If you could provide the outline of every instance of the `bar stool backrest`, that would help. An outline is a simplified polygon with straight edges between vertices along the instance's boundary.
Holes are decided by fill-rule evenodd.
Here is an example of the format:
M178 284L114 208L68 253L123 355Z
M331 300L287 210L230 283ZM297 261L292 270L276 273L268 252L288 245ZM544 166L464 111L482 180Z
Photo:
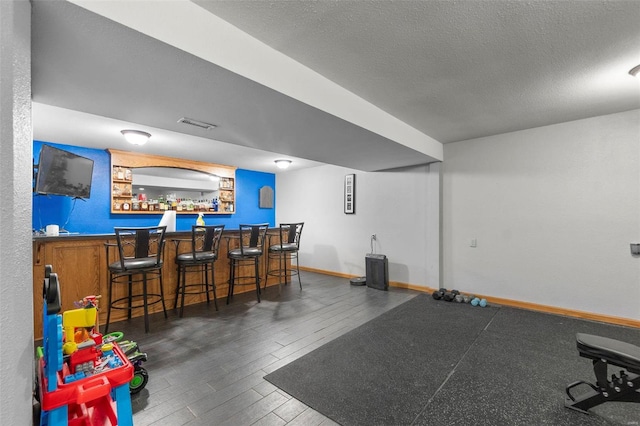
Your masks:
M264 249L264 245L269 224L267 223L260 224L239 224L240 238L240 245L241 255L244 256L246 251L253 253L258 249L261 254Z
M191 246L193 259L197 258L196 254L199 253L210 252L217 255L222 235L225 225L192 225L192 235Z
M280 236L280 248L283 249L287 247L291 249L294 245L296 250L298 250L300 245L300 240L304 222L297 223L281 223L279 228Z
M121 269L125 270L154 267L159 267L162 265L165 237L166 226L155 226L153 227L118 227L114 228L115 231Z

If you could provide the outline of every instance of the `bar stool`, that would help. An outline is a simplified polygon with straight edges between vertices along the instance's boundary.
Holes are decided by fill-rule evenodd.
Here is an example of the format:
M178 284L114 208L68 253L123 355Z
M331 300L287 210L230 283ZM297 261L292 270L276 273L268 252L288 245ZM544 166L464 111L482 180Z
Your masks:
M158 303L162 303L164 315L167 318L163 289L162 270L166 226L157 226L155 227L134 227L130 228L116 227L115 232L119 259L108 266L109 274L108 295L109 301L105 335L109 331L111 309L122 309L127 310L127 318L131 320L131 311L136 308L144 307L144 316L145 332L149 332L148 306ZM128 291L126 296L113 299L113 286L126 283ZM159 284L159 293L148 293L148 279L156 279ZM133 284L142 282L142 292L133 294ZM108 262L109 256L109 247L114 244L106 244ZM142 303L133 304L138 299L142 299Z
M214 264L218 257L219 245L225 225L192 225L191 240L183 240L177 239L173 240L176 244L176 259L178 278L174 305L174 309L177 309L178 297L181 296L180 309L179 317L183 317L185 294L206 294L208 304L210 300L209 292L212 291L216 312L218 308L214 273ZM195 284L186 284L186 272L201 272L203 277L203 282ZM180 243L186 241L191 243L191 250L181 254L179 249ZM200 288L187 291L188 288L194 288L198 287ZM209 270L211 275L209 280Z
M265 239L269 223L246 225L244 224L239 224L239 238L229 238L227 241L228 247L227 254L230 266L228 294L227 300L228 305L232 297L235 285L243 285L252 284L255 280L256 292L258 301L260 304L260 281L259 262L264 250ZM250 265L254 266L254 275L236 275L236 271L243 273L241 268ZM233 239L239 241L239 247L231 249L230 242ZM239 283L238 280L254 279L252 282L245 282Z
M267 271L265 279L265 289L267 285L269 276L273 276L278 277L280 284L284 278L285 285L289 282L293 275L297 275L299 280L300 289L302 289L299 267L298 255L300 244L300 240L304 222L297 223L282 223L279 227L279 243L271 245L271 239L274 235L269 235L269 244L267 260ZM287 262L295 258L296 262L296 269L287 268ZM271 260L278 259L278 269L271 269Z

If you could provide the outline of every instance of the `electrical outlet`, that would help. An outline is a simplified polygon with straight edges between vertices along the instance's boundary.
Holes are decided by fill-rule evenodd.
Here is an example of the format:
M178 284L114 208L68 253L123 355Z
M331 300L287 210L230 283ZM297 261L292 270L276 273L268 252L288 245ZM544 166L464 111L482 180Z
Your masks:
M477 247L477 238L476 240L475 238L470 240L470 247Z

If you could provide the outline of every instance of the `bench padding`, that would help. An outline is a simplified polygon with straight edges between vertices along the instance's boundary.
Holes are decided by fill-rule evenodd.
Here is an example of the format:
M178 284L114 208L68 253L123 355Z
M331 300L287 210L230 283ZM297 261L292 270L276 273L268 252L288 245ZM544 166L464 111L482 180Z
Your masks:
M615 365L625 368L633 373L640 374L640 347L624 342L604 337L580 333L576 334L577 347L581 356L596 360L599 359L605 360L609 363Z

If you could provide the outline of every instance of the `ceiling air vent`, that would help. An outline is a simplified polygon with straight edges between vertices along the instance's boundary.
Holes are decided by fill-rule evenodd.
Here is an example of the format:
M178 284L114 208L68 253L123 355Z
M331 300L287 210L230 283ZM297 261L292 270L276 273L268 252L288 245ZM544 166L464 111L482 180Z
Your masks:
M211 130L217 127L216 125L196 120L184 117L183 117L178 120L179 123L182 123L198 127L207 130Z

